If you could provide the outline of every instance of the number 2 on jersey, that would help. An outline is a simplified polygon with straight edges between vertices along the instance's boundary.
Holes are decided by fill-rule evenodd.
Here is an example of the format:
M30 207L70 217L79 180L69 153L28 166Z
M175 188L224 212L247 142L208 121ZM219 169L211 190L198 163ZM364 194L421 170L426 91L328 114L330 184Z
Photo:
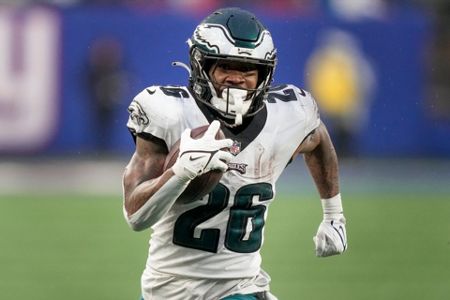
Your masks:
M257 251L261 247L262 239L262 230L265 224L264 215L266 208L264 205L258 205L252 206L254 196L259 198L260 202L269 200L273 198L273 189L271 184L267 183L257 183L248 185L242 187L236 192L233 205L230 209L229 217L225 235L224 247L232 251L242 253L248 253ZM173 243L181 246L216 253L218 248L220 235L220 230L215 228L205 229L201 230L197 235L195 234L197 226L221 213L227 207L230 194L228 188L220 182L213 191L208 195L208 201L205 205L199 206L180 215L175 224L174 228Z

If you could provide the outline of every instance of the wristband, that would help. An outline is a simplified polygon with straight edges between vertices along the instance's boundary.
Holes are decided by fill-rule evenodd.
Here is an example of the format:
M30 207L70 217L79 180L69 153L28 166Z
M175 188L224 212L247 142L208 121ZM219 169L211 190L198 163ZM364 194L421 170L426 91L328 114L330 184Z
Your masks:
M338 194L330 198L326 199L321 199L321 202L323 211L324 219L335 219L341 217L343 213L343 209L342 205L341 196L339 192Z

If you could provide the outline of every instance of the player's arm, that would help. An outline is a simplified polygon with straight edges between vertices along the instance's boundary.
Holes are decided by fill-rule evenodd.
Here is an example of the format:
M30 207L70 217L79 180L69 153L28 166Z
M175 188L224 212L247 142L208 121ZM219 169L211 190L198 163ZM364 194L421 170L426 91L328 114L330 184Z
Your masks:
M136 151L127 166L123 177L124 197L124 215L131 228L138 231L145 229L156 223L170 208L185 189L191 180L200 175L214 169L224 172L227 168L227 164L233 155L220 149L230 147L232 143L231 139L216 140L215 138L220 126L219 122L215 121L209 127L203 136L198 139L191 139L190 134L190 129L186 129L181 136L179 155L174 165L164 172L164 164L168 152L164 142L154 137L150 139L143 139L138 136L136 142ZM194 155L195 159L191 159Z
M318 190L319 194L322 199L331 198L339 193L338 159L333 145L325 125L322 123L306 137L296 151L303 154L304 158Z
M164 164L168 151L163 141L154 137L145 139L138 136L136 139L136 150L126 168L123 177L124 214L127 221L132 229L137 231L142 230L151 226L158 221L161 216L166 212L188 184L190 180L182 180L182 178L176 177L172 169L163 171ZM164 185L165 189L161 190Z
M307 136L298 148L296 153L303 153L304 158L313 179L320 195L323 211L323 220L320 225L314 240L316 247L316 256L328 256L343 253L347 247L347 240L345 224L346 222L343 212L341 198L339 190L338 159L333 145L325 125L321 123L316 129Z

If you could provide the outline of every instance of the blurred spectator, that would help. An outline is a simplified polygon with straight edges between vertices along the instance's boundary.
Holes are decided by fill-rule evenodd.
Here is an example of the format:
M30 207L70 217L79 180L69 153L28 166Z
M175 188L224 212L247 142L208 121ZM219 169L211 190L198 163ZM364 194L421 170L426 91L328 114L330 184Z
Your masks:
M104 152L107 151L110 145L112 129L116 111L118 106L123 99L128 85L128 77L123 67L122 48L120 42L112 38L101 38L94 41L89 54L87 75L88 83L88 90L93 109L95 125L95 137L97 145L97 150Z
M173 11L178 11L196 14L203 14L211 12L221 7L237 7L250 8L268 12L271 14L305 14L317 9L317 1L309 0L250 0L246 1L234 0L153 0L149 1L143 0L123 0L120 2L136 9L152 10L155 9L165 9ZM102 1L106 2L109 0L95 0L102 2Z
M379 19L383 18L386 14L387 10L387 6L386 1L382 0L325 0L324 5L328 7L332 14L349 21L357 21L361 19L367 18L372 19Z
M199 13L203 13L211 11L215 9L219 6L220 6L220 0L167 0L167 4L170 9L177 10L182 10L194 12Z
M83 4L92 5L111 5L109 6L120 5L122 4L126 1L122 0L80 0Z
M447 122L450 121L450 35L450 3L443 1L435 1L434 11L434 33L429 50L428 75L428 83L427 106L432 118L442 120Z
M22 6L39 5L43 4L44 5L50 5L59 7L63 7L73 5L78 5L82 3L82 1L80 0L0 0L0 5L4 4L6 5L18 7Z
M367 119L369 101L374 83L374 73L371 66L365 57L356 39L349 33L334 29L324 33L321 37L317 46L309 60L306 69L306 83L320 106L325 121L329 123L330 130L337 151L340 156L347 156L355 154L353 138L357 135Z
M256 0L250 1L228 0L221 0L221 6L228 6L249 7L263 11L269 12L271 14L303 14L312 12L317 6L317 1L309 0Z

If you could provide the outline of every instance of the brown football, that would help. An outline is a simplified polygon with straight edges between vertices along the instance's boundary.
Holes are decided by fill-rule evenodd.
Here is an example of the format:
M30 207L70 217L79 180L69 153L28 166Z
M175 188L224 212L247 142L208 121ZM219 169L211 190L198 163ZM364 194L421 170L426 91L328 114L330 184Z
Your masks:
M212 191L219 182L223 174L223 173L217 170L213 170L199 176L192 180L184 191L179 197L177 201L180 201L184 203L188 203L193 201L198 200ZM173 146L170 150L165 160L164 171L173 166L177 159L179 152L180 140L178 140ZM208 129L209 125L204 125L191 130L191 138L197 139L203 136L207 129ZM220 129L216 135L215 139L224 139L225 137L224 133Z

